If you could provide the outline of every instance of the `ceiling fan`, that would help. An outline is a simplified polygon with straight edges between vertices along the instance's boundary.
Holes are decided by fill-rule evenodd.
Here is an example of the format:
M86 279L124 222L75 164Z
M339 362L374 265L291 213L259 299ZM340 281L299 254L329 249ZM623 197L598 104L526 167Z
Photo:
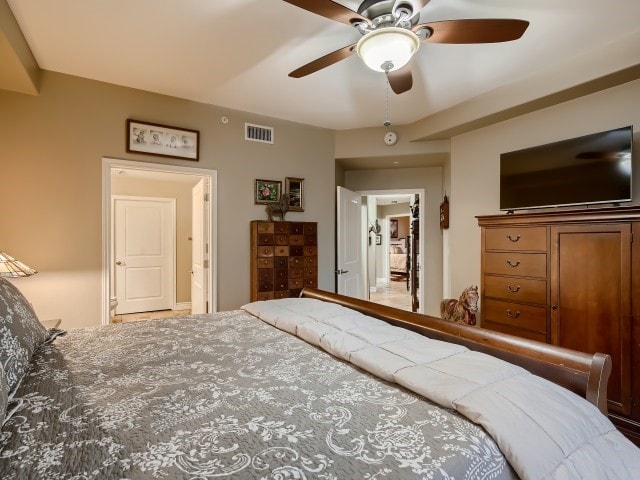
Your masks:
M513 19L465 19L440 21L418 24L421 11L431 0L363 0L356 12L331 0L283 0L286 2L318 15L355 27L362 36L358 42L344 47L321 57L289 73L289 77L298 78L303 77L351 56L355 51L371 69L386 73L391 89L398 95L411 89L413 83L411 69L408 63L422 42L457 44L492 43L511 41L521 37L529 25L528 21Z

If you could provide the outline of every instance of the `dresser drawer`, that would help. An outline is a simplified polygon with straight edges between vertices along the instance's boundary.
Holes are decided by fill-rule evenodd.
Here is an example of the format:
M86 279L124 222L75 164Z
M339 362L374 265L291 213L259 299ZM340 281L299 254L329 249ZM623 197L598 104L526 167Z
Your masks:
M257 222L257 230L258 234L264 233L268 233L273 234L274 232L274 223L268 222Z
M317 267L318 261L317 256L305 256L304 259L304 266L307 267Z
M535 332L517 328L512 326L506 325L490 322L486 322L482 321L482 328L484 328L498 332L504 333L531 340L534 340L539 342L546 343L547 339L547 335L544 333Z
M317 288L317 279L315 278L305 278L304 281L304 287L313 288Z
M274 298L274 292L259 292L257 295L257 300L259 301L263 301L270 300Z
M274 277L277 283L280 280L287 280L289 277L289 273L288 268L278 268L274 270L275 274Z
M290 235L289 238L289 244L292 245L304 245L304 235Z
M259 257L273 257L274 253L274 250L273 246L259 246L257 250L258 256Z
M289 286L289 280L288 278L286 279L277 279L275 280L273 289L277 291L279 291L288 290Z
M303 252L304 248L303 245L291 245L289 248L290 253L288 254L291 256L303 256Z
M281 290L273 292L273 298L276 299L288 298L290 293L289 290Z
M317 224L314 222L309 222L304 224L304 234L307 235L316 235L317 233Z
M490 274L496 274L545 278L547 273L547 258L546 253L531 253L509 252L485 252L484 263L484 272Z
M288 245L289 243L289 235L287 234L275 234L274 237L275 241L275 245Z
M289 255L289 246L281 245L275 245L274 250L275 256L288 257Z
M547 329L547 308L487 299L483 302L482 309L482 322L488 321L536 332L546 333Z
M274 243L274 236L273 234L263 233L259 233L258 236L258 245L273 245Z
M270 280L258 280L258 291L261 292L268 292L273 291L273 287L274 283L273 281L273 277L272 276Z
M258 281L261 282L265 281L269 282L272 282L274 277L274 270L272 269L267 269L259 268L258 271Z
M261 257L257 259L257 265L259 269L266 268L273 268L274 266L274 261L273 257Z
M278 234L288 234L289 232L289 226L288 222L275 222L274 225L273 223L274 227L273 233Z
M542 304L546 304L547 298L547 288L545 280L540 280L520 278L485 275L484 280L484 296L514 301Z
M317 268L311 267L305 267L304 270L304 277L307 278L317 278Z
M304 240L304 244L307 246L313 246L317 245L317 236L315 235L305 235Z
M289 259L286 257L275 257L272 261L274 268L279 269L287 269L289 265Z
M305 246L304 249L304 255L307 256L317 256L317 247L315 246Z
M299 289L303 288L304 284L304 280L301 278L297 279L290 279L289 282L289 289Z
M303 257L299 256L293 257L295 256L290 256L289 259L289 268L299 267L303 267L304 265L304 261Z
M289 233L292 235L303 235L304 233L304 224L302 223L290 223L289 226Z
M304 276L305 269L301 267L295 267L289 269L289 278L303 278Z
M485 250L500 250L523 251L547 251L547 231L546 227L507 227L503 228L485 228Z

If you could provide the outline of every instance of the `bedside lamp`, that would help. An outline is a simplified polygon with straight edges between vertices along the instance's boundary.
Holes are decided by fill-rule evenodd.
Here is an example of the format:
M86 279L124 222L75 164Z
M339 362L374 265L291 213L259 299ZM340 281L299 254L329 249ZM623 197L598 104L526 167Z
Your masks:
M7 254L3 252L0 252L0 277L24 277L33 275L37 273L36 269L31 268Z

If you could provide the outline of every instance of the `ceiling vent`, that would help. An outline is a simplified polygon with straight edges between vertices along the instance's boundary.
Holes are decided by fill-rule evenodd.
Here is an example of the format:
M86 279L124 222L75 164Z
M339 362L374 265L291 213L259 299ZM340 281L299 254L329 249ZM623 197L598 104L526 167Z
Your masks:
M253 124L245 123L245 140L273 144L274 132L272 127L267 127Z

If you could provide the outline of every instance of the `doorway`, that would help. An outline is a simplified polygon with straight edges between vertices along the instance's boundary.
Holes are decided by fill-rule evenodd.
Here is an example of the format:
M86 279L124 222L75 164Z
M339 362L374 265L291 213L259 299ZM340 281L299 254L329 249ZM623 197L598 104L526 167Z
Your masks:
M420 254L424 229L421 212L418 207L420 200L425 198L423 189L363 191L353 192L338 186L338 220L343 216L347 217L348 212L342 212L342 208L361 208L361 215L351 214L348 231L343 232L339 221L337 232L337 255L336 276L337 292L411 311L424 312L424 271ZM341 278L347 272L359 271L360 295L351 294L341 290ZM347 268L339 255L343 252L358 252L359 266L351 265ZM391 268L391 255L392 250L396 261L395 268ZM346 194L352 195L347 202L341 202L339 197L345 198ZM356 224L358 232L353 231ZM400 218L403 222L400 230Z
M131 315L138 319L161 318L188 313L202 313L216 311L216 247L215 242L216 220L216 171L104 158L103 166L103 324L110 324L115 314L136 311ZM130 208L127 228L133 232L133 236L125 241L129 252L122 251L123 220L118 218L116 198L135 197L139 203L126 205ZM160 246L169 250L171 261L164 259L161 268L156 265L137 265L136 262L152 262ZM168 200L175 205L173 216L154 209L155 202ZM166 233L159 233L162 222L173 224L173 243ZM160 280L160 271L173 272L170 280ZM161 241L157 235L164 235Z

